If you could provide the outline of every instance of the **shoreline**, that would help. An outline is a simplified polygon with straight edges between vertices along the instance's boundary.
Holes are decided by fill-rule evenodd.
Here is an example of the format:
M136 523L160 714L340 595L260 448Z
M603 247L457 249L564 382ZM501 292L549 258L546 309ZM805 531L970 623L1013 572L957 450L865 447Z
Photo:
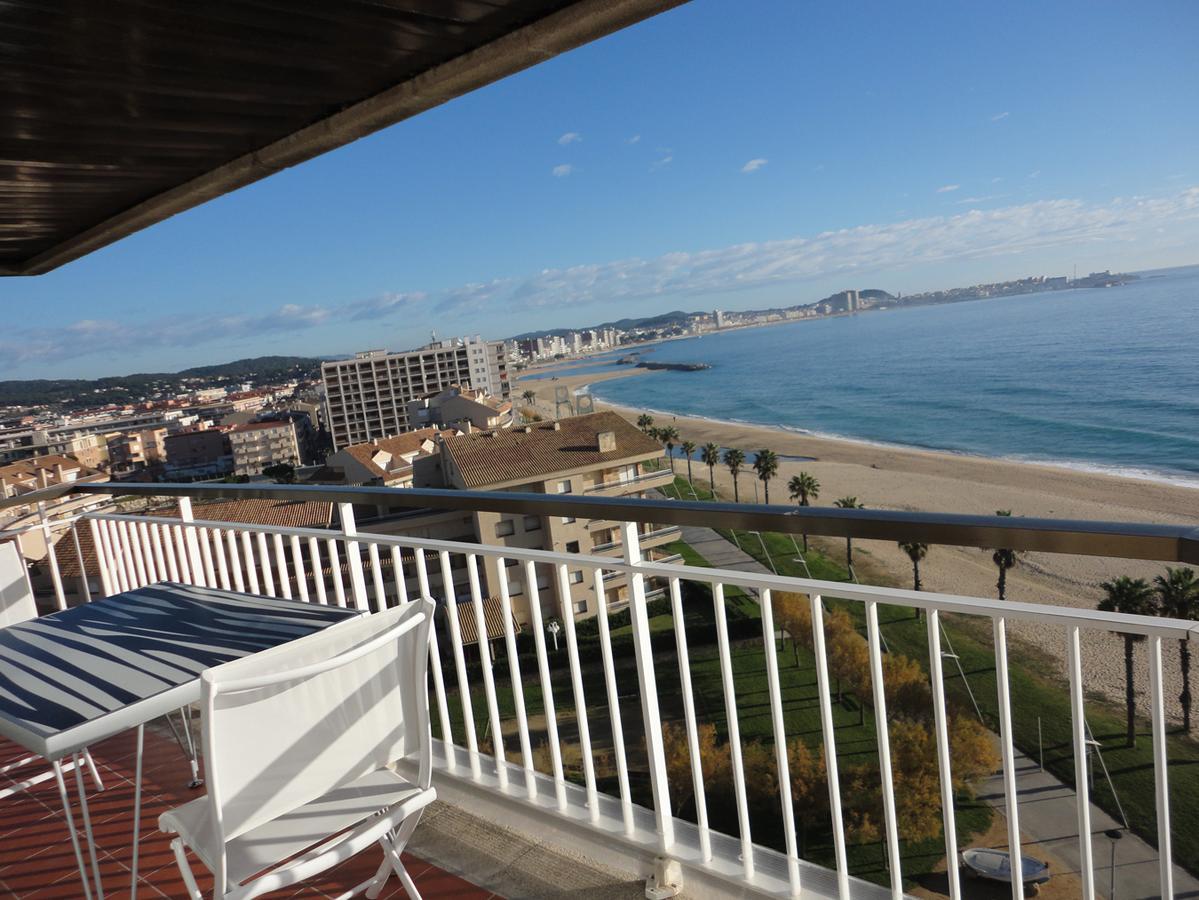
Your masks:
M651 411L595 398L595 409L611 409L635 422L642 411L678 428L682 439L750 450L767 446L781 456L778 474L771 483L773 503L790 504L786 487L789 476L806 470L822 483L817 505L830 505L837 497L852 496L874 509L985 514L1009 508L1015 516L1199 526L1199 486L1032 461L1014 460L826 437L775 425L761 425ZM1102 595L1100 583L1120 575L1150 579L1166 570L1163 563L1032 552L1019 554L1017 566L1008 572L1008 600L1094 609ZM994 598L997 575L990 549L932 546L920 569L925 590ZM1123 670L1120 638L1102 630L1085 636L1084 672L1088 687L1115 699L1123 696ZM855 564L863 581L911 588L911 562L894 543L854 539ZM1026 648L1063 666L1066 639L1054 629L1012 628ZM653 376L653 372L638 371L567 375L552 384L574 391L580 387L620 377ZM1176 698L1180 689L1176 647L1165 647L1164 687L1168 697ZM813 544L832 558L843 561L845 544L841 539L815 539ZM739 479L742 499L751 503L761 487L747 467ZM733 499L732 478L722 465L715 470L715 487L722 497ZM693 480L707 488L710 474L702 463L692 461ZM1138 652L1137 684L1149 685L1147 660ZM552 418L554 405L549 396L538 398L538 412ZM676 447L675 469L685 477L687 464ZM1171 719L1177 714L1177 700L1170 699L1166 707ZM517 387L537 390L537 380Z

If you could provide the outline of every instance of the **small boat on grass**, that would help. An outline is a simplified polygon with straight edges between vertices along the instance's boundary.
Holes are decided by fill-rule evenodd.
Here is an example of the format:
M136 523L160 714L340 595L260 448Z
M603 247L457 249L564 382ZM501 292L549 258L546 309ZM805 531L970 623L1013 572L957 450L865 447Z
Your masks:
M1012 883L1011 859L1008 852L985 848L972 848L961 852L961 859L969 874L977 877L1005 883ZM1023 885L1032 886L1034 894L1038 885L1048 882L1050 878L1049 863L1027 856L1021 856Z

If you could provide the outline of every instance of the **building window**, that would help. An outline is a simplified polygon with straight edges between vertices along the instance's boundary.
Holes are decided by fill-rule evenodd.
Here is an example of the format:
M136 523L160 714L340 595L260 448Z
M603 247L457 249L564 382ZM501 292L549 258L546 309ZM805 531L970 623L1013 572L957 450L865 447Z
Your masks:
M540 516L525 516L523 520L523 528L525 532L539 531L542 527L542 521Z
M572 516L565 516L561 518L562 524L572 524L576 522L576 518Z
M515 525L513 520L504 519L496 523L495 528L495 534L497 538L513 535L515 530Z
M567 542L565 546L565 551L568 553L580 553L580 544L578 540Z
M518 581L512 581L509 586L509 596L521 596L524 592L524 588L522 583Z
M570 493L572 489L571 480L568 479L558 482L556 489L557 493Z
M570 572L568 578L570 584L581 584L584 579L584 573L580 570Z
M578 615L586 614L588 607L587 603L584 599L579 601L575 601L573 605L574 613Z

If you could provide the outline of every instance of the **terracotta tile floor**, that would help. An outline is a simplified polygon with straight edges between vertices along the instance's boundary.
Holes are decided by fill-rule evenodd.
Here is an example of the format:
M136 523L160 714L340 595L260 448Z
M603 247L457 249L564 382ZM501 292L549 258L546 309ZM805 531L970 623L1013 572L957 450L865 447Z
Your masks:
M0 801L0 896L41 900L78 900L83 897L77 866L63 818L56 783L51 779L19 794ZM167 837L157 831L158 815L197 796L185 786L190 776L189 765L174 740L150 727L146 729L143 784L142 835L139 845L139 898L186 898L186 894ZM91 749L106 790L97 792L88 774L84 774L106 897L128 897L131 878L131 848L136 739L131 733L108 740ZM373 875L382 859L382 850L373 847L303 887L265 895L271 898L296 897L333 898ZM498 896L405 853L405 865L426 900L491 898ZM47 763L39 762L0 776L0 789L50 769ZM0 738L0 767L28 754ZM211 897L212 882L203 865L193 858L192 867L206 898ZM406 895L394 875L381 896L398 900ZM73 797L76 826L81 829L79 805L74 798L74 773L66 773Z

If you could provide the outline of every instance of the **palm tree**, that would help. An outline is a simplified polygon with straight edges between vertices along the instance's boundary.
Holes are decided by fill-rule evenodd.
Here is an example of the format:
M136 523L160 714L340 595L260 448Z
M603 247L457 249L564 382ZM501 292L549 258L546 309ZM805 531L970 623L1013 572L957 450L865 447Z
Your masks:
M725 449L724 456L724 463L729 470L734 480L734 496L735 502L739 502L739 486L738 479L740 470L744 463L745 459L744 453L740 450L735 448Z
M1160 614L1168 617L1191 620L1199 619L1199 581L1190 567L1168 568L1165 576L1157 576L1154 581L1160 605ZM1182 691L1179 697L1183 713L1183 732L1189 734L1191 729L1191 694L1189 684L1190 654L1188 641L1184 638L1179 641L1180 655L1179 659L1182 682Z
M769 481L778 473L779 461L777 454L769 449L761 449L756 452L753 468L759 480L763 483L765 504L769 504Z
M820 484L816 478L808 473L802 471L796 475L792 476L788 483L790 498L798 501L798 505L802 507L810 506L810 501L819 498ZM805 531L802 535L805 554L808 550L808 539Z
M926 557L928 550L928 546L926 543L914 542L899 542L898 546L907 554L913 565L913 591L922 591L919 566L921 561Z
M709 442L705 444L701 451L701 456L702 462L708 466L710 479L710 490L715 500L714 475L714 467L720 463L720 449L717 444Z
M687 463L687 478L689 485L692 481L692 457L697 447L696 442L689 440L681 441L680 448L685 455Z
M992 559L998 570L998 578L997 583L998 599L1002 602L1006 597L1006 572L1015 566L1017 559L1015 551L1010 549L1002 548L993 551ZM997 510L995 515L1003 517L1011 517L1011 510Z
M648 414L642 413L637 420L637 427L648 435L654 422L653 417Z
M534 391L530 389L526 389L522 394L522 397L526 403L531 404L535 401L536 395Z
M855 496L848 496L839 499L834 502L834 506L845 509L861 509L865 508L864 504L859 503ZM847 568L852 579L854 576L852 558L852 536L846 536L847 550Z
M674 426L668 426L658 430L658 440L666 446L672 473L674 472L674 467L673 448L679 439L679 434L677 430Z
M1099 602L1099 609L1104 611L1140 615L1153 615L1157 610L1157 598L1145 579L1131 579L1126 575L1101 584L1106 596ZM1124 641L1125 679L1127 727L1127 746L1134 747L1136 743L1134 668L1133 646L1135 642L1145 640L1143 635L1116 632Z

